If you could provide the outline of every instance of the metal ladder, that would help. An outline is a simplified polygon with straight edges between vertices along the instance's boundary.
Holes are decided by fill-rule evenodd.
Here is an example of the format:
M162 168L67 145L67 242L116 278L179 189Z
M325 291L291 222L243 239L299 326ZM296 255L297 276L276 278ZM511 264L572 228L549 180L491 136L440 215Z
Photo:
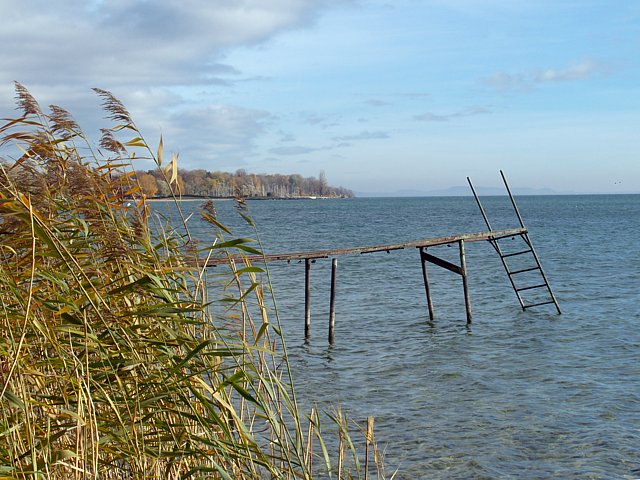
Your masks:
M524 312L530 308L550 304L554 304L558 314L562 314L556 298L553 293L545 273L531 241L519 211L502 170L500 170L502 179L520 225L525 230L521 233L513 236L520 236L525 245L524 249L519 251L514 252L504 253L498 241L500 238L494 239L489 241L498 254L509 279L511 285ZM530 254L534 261L534 266L512 270L505 259ZM547 289L549 300L538 301L526 304L520 292L527 291L532 291L538 289ZM541 283L535 283L523 286L518 286L515 279L519 275L527 272L538 272L541 279ZM489 220L471 181L469 177L466 178L489 231L493 231Z

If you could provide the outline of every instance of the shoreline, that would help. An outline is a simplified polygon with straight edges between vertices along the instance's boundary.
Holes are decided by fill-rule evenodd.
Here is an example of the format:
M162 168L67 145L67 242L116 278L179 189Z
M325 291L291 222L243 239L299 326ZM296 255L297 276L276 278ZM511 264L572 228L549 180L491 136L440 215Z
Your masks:
M281 201L304 200L344 200L356 197L332 197L310 196L301 196L299 197L240 197L244 200L249 201ZM175 197L180 201L204 201L209 200L224 201L235 200L236 197L208 197L186 196L179 197ZM173 201L173 197L148 197L145 201L149 202L166 201Z

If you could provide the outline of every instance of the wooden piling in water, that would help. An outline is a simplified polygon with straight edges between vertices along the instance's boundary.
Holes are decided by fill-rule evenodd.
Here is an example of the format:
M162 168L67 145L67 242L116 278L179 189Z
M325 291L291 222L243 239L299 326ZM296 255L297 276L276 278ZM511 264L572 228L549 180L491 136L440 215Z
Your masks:
M330 302L329 323L328 340L331 345L334 341L335 315L335 308L336 286L337 262L337 258L333 258L332 261L331 286L330 295Z
M472 320L471 307L471 303L468 288L466 262L464 244L464 240L459 240L460 260L460 267L463 284L464 295L466 311L467 324L470 324Z
M420 252L421 262L422 268L423 280L427 302L430 321L433 321L435 317L433 304L430 292L430 288L427 269L427 261L425 257L425 248L421 246L419 250Z
M308 257L305 260L305 340L308 340L310 336L311 313L310 298L310 279L311 261Z

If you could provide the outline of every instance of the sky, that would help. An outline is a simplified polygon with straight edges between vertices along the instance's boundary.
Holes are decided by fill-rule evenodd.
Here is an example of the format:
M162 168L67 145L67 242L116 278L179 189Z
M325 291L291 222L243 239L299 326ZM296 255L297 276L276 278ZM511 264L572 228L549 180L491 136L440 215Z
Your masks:
M178 152L181 168L318 176L323 170L330 184L365 193L396 194L437 191L464 184L469 175L477 186L498 186L502 168L514 188L548 189L562 193L640 193L640 0L36 0L0 0L0 117L15 117L14 80L26 86L44 108L53 103L70 111L89 137L97 139L100 128L110 126L91 87L107 89L124 103L150 144L156 144L162 134L165 152ZM154 166L141 161L136 167L147 170Z

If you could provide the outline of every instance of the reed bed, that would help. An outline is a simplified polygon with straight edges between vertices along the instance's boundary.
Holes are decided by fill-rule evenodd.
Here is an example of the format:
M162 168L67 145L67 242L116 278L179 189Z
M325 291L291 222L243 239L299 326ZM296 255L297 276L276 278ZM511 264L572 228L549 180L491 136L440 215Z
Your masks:
M20 116L4 120L0 130L2 157L0 168L0 478L74 479L205 478L238 479L384 478L380 453L373 440L373 421L361 430L338 409L326 415L315 409L305 415L299 410L277 313L265 306L265 295L270 295L268 270L231 259L231 255L260 254L259 242L237 237L216 219L214 205L204 205L201 216L210 223L215 241L204 247L191 238L185 217L177 227L153 216L133 175L132 160L142 157L153 161L178 200L177 156L164 160L161 138L157 148L150 148L123 104L108 91L96 89L112 126L103 129L98 148L93 146L68 111L53 105L45 113L25 87L16 82L16 101ZM214 255L229 259L225 277L211 280L203 260ZM219 300L210 300L211 288L219 288ZM239 201L239 214L252 223ZM352 441L351 432L364 432ZM358 441L365 451L353 445Z

